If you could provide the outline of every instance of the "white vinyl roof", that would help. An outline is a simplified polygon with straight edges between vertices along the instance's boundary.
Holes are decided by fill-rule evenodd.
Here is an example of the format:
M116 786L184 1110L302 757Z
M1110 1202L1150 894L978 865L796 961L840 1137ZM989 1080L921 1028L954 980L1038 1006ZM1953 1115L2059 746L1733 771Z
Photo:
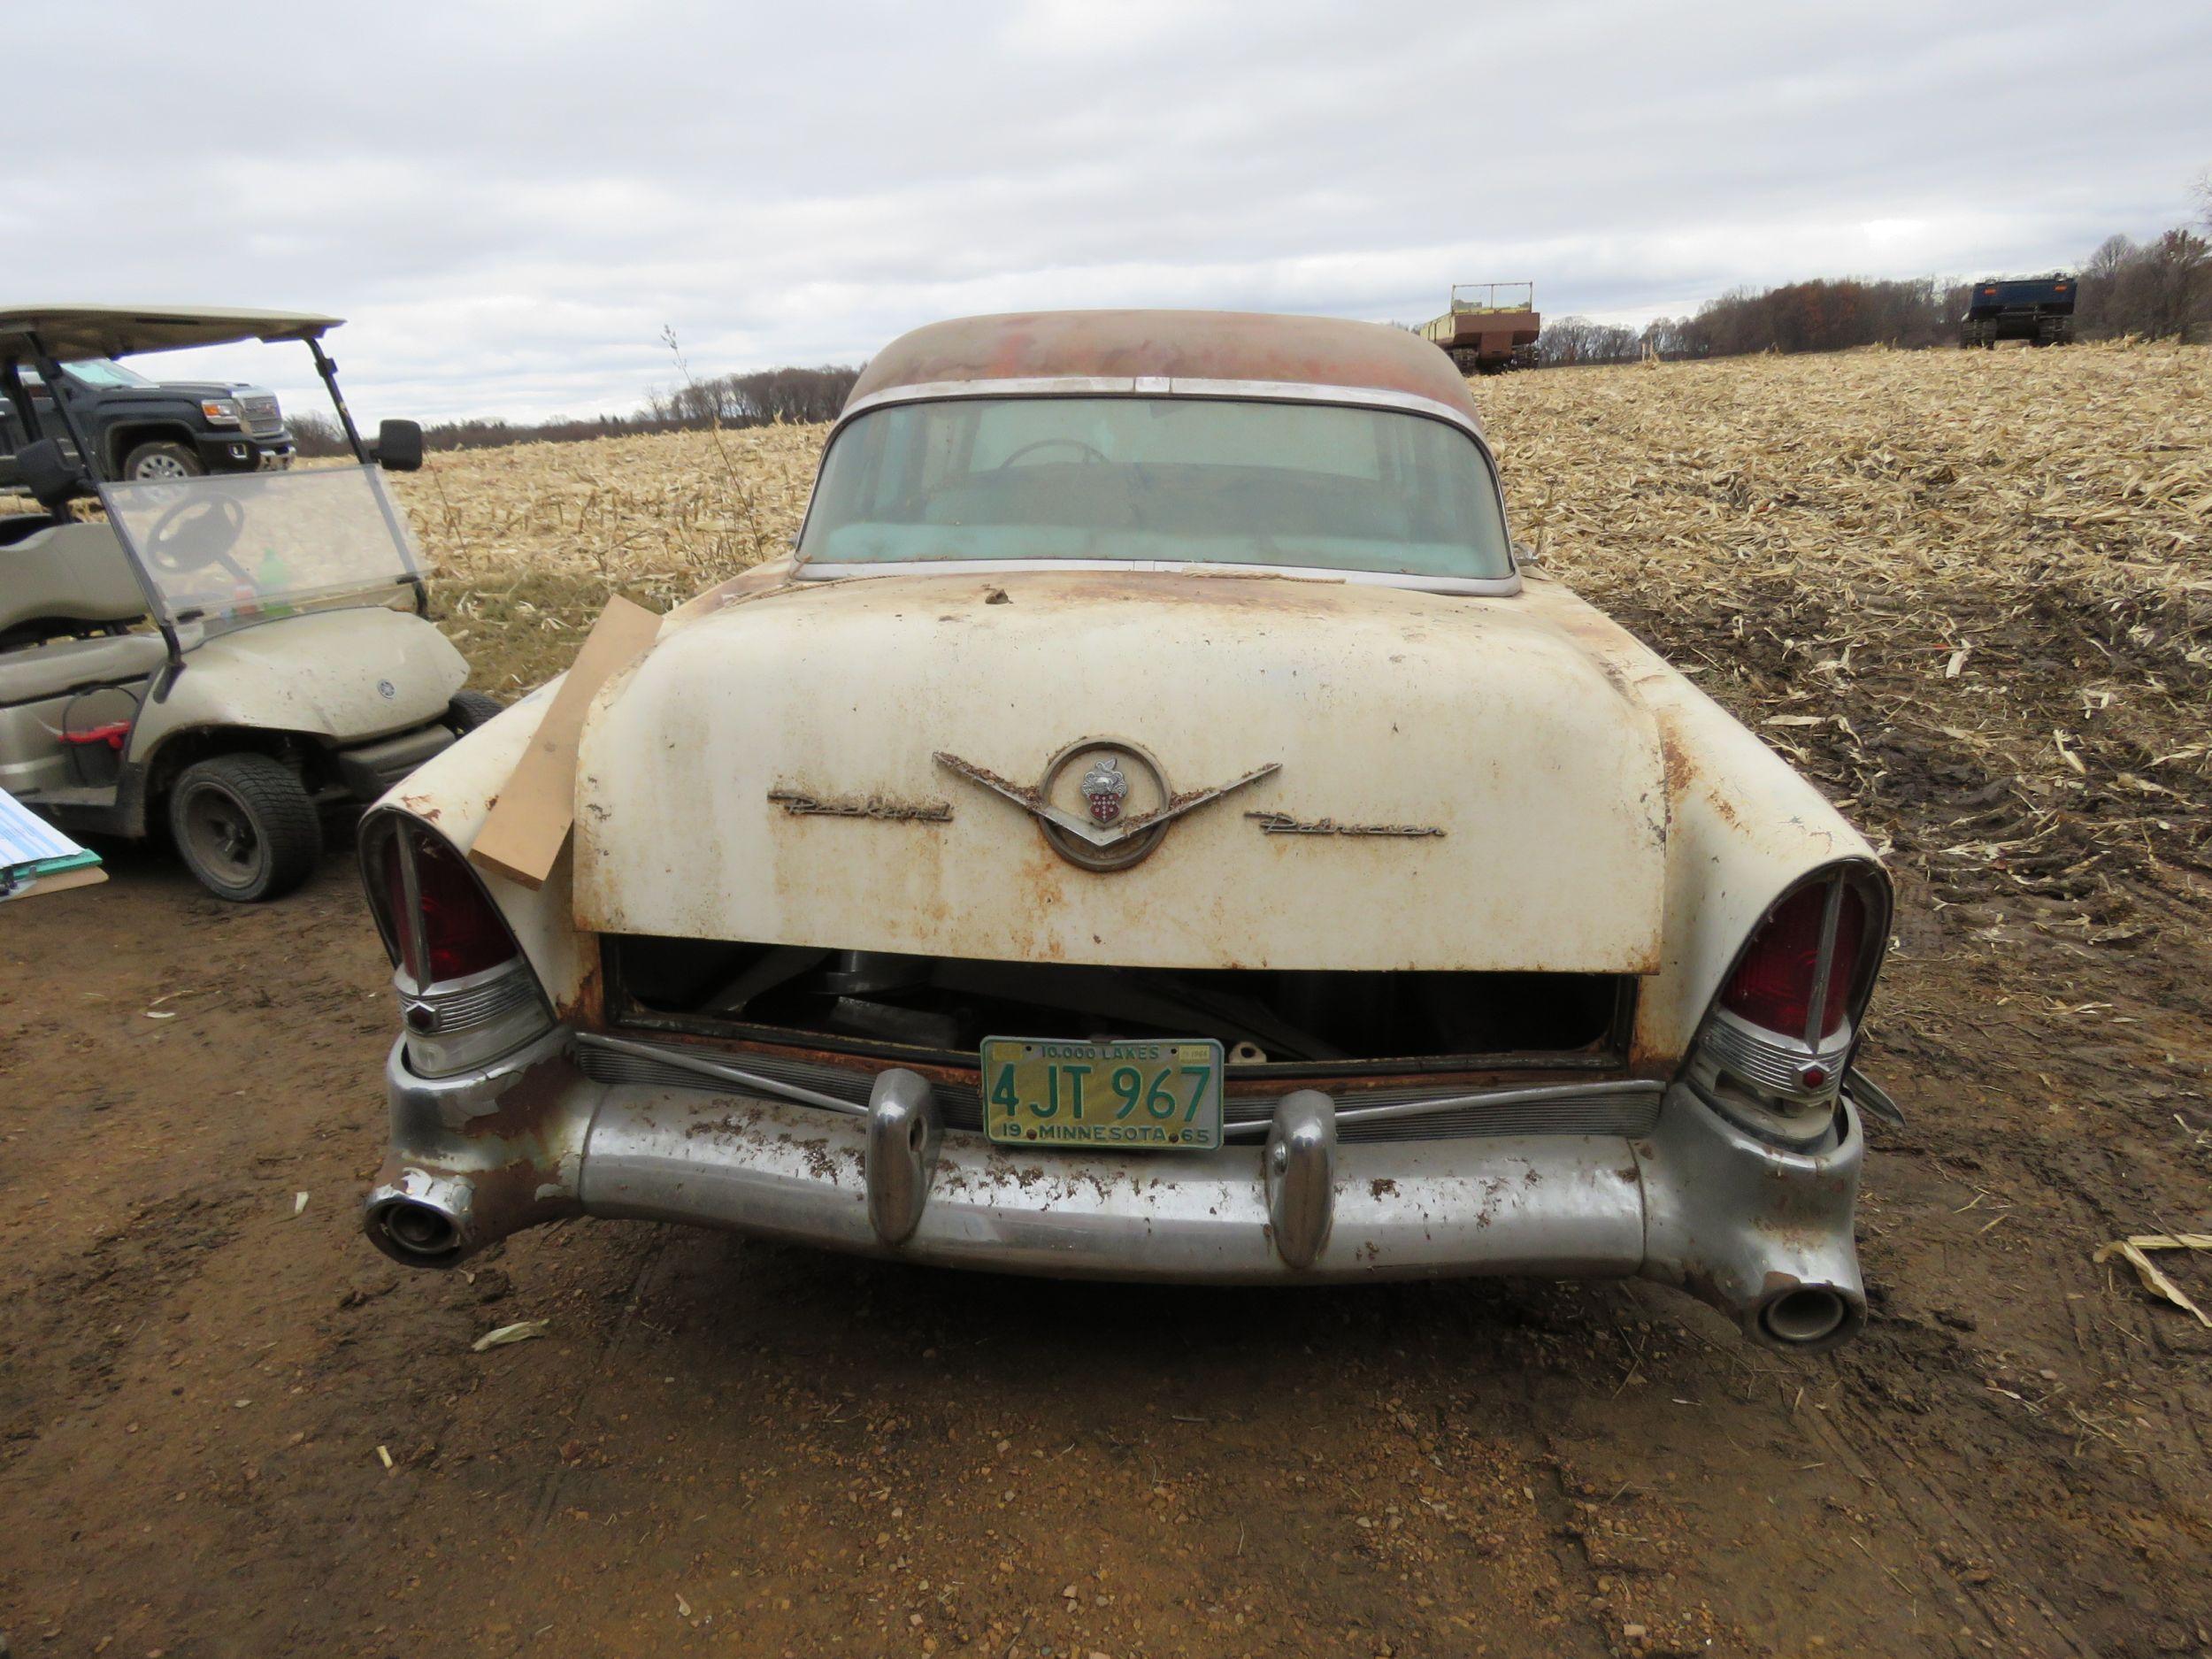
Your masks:
M342 318L307 313L188 307L166 308L93 305L0 306L0 360L26 360L34 334L43 349L60 361L127 356L248 341L311 340L342 325Z

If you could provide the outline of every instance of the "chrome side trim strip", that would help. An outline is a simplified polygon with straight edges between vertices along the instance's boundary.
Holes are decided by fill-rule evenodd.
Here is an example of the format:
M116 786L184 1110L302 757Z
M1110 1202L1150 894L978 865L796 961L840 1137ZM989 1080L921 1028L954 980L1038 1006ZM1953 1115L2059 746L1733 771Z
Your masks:
M577 1046L654 1062L753 1091L857 1118L868 1116L868 1108L775 1078L726 1065L679 1048L656 1047L590 1033L576 1033L573 1039Z
M1343 1139L1417 1139L1427 1119L1445 1119L1434 1126L1447 1135L1637 1134L1649 1132L1664 1089L1657 1081L1625 1079L1525 1086L1449 1094L1426 1094L1367 1105L1337 1105L1333 1115ZM683 1077L729 1085L855 1116L866 1116L866 1103L797 1081L792 1071L832 1087L843 1082L857 1094L868 1074L780 1062L749 1070L724 1064L681 1048L581 1033L574 1037L580 1068L600 1083L681 1087ZM1225 1102L1225 1138L1231 1142L1264 1141L1272 1120L1274 1099L1238 1094ZM933 1090L939 1121L944 1129L972 1133L980 1130L981 1112L975 1088L939 1082ZM1495 1110L1495 1125L1469 1124L1468 1115ZM1555 1109L1562 1121L1550 1125L1532 1109Z
M1365 1107L1337 1107L1333 1117L1339 1126L1412 1119L1471 1108L1499 1108L1532 1104L1584 1104L1598 1102L1656 1106L1664 1091L1663 1083L1630 1079L1626 1080L1505 1088ZM1261 1138L1269 1125L1266 1121L1225 1124L1225 1137L1232 1140Z

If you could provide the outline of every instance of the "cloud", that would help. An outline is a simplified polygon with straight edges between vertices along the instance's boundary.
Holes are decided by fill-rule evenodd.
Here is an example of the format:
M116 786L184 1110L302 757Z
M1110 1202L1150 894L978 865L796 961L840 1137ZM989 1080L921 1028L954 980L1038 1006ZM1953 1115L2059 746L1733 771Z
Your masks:
M2032 0L1993 12L1901 4L1649 7L1609 0L1503 11L1424 0L1274 0L1268 7L1074 0L760 5L393 0L364 17L240 5L173 28L173 7L133 2L30 11L12 24L27 129L58 136L0 190L0 219L28 296L298 305L353 319L334 343L363 415L587 412L630 407L674 374L658 334L672 323L699 373L864 357L906 326L957 311L1086 304L1179 304L1325 311L1412 322L1436 311L1453 280L1532 278L1543 310L1639 319L1736 288L1816 274L1971 274L2078 260L2108 231L2149 234L2189 214L2188 181L2212 159L2211 15L2197 0L2146 0L2120 28L2084 29L2072 5ZM311 395L304 365L203 353L180 369L265 378L295 398ZM83 119L82 42L98 38L100 119Z

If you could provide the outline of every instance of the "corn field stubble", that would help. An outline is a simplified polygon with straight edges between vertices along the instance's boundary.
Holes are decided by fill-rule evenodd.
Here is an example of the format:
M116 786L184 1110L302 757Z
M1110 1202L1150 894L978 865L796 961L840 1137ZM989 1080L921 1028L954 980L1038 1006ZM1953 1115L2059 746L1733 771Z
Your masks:
M1476 381L1518 536L1542 572L1566 581L1645 638L1813 778L1886 849L1993 938L2027 924L2123 946L2147 925L2121 884L2162 871L2204 875L2212 849L2212 350L2121 345L2053 350L1887 352L1553 371ZM662 610L784 548L799 526L826 426L779 426L443 453L397 483L433 568L438 615L485 688L510 696L564 667L611 592Z

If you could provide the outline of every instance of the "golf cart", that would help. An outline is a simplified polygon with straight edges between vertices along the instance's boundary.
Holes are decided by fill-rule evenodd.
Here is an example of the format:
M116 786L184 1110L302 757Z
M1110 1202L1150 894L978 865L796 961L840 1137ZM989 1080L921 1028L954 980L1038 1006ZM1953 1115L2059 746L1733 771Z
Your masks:
M303 314L73 306L0 309L0 390L32 440L17 454L14 488L41 511L0 515L0 787L71 831L140 838L163 824L194 875L214 895L244 902L277 897L308 877L322 851L320 808L342 801L367 802L498 710L491 699L462 690L467 664L433 625L413 542L379 472L419 467L422 434L413 422L385 420L373 449L357 434L321 340L342 319ZM124 481L96 480L77 457L93 453L65 400L30 397L22 371L27 365L51 385L67 362L250 341L301 341L312 354L353 453L353 465ZM96 495L105 520L80 521L71 503Z

